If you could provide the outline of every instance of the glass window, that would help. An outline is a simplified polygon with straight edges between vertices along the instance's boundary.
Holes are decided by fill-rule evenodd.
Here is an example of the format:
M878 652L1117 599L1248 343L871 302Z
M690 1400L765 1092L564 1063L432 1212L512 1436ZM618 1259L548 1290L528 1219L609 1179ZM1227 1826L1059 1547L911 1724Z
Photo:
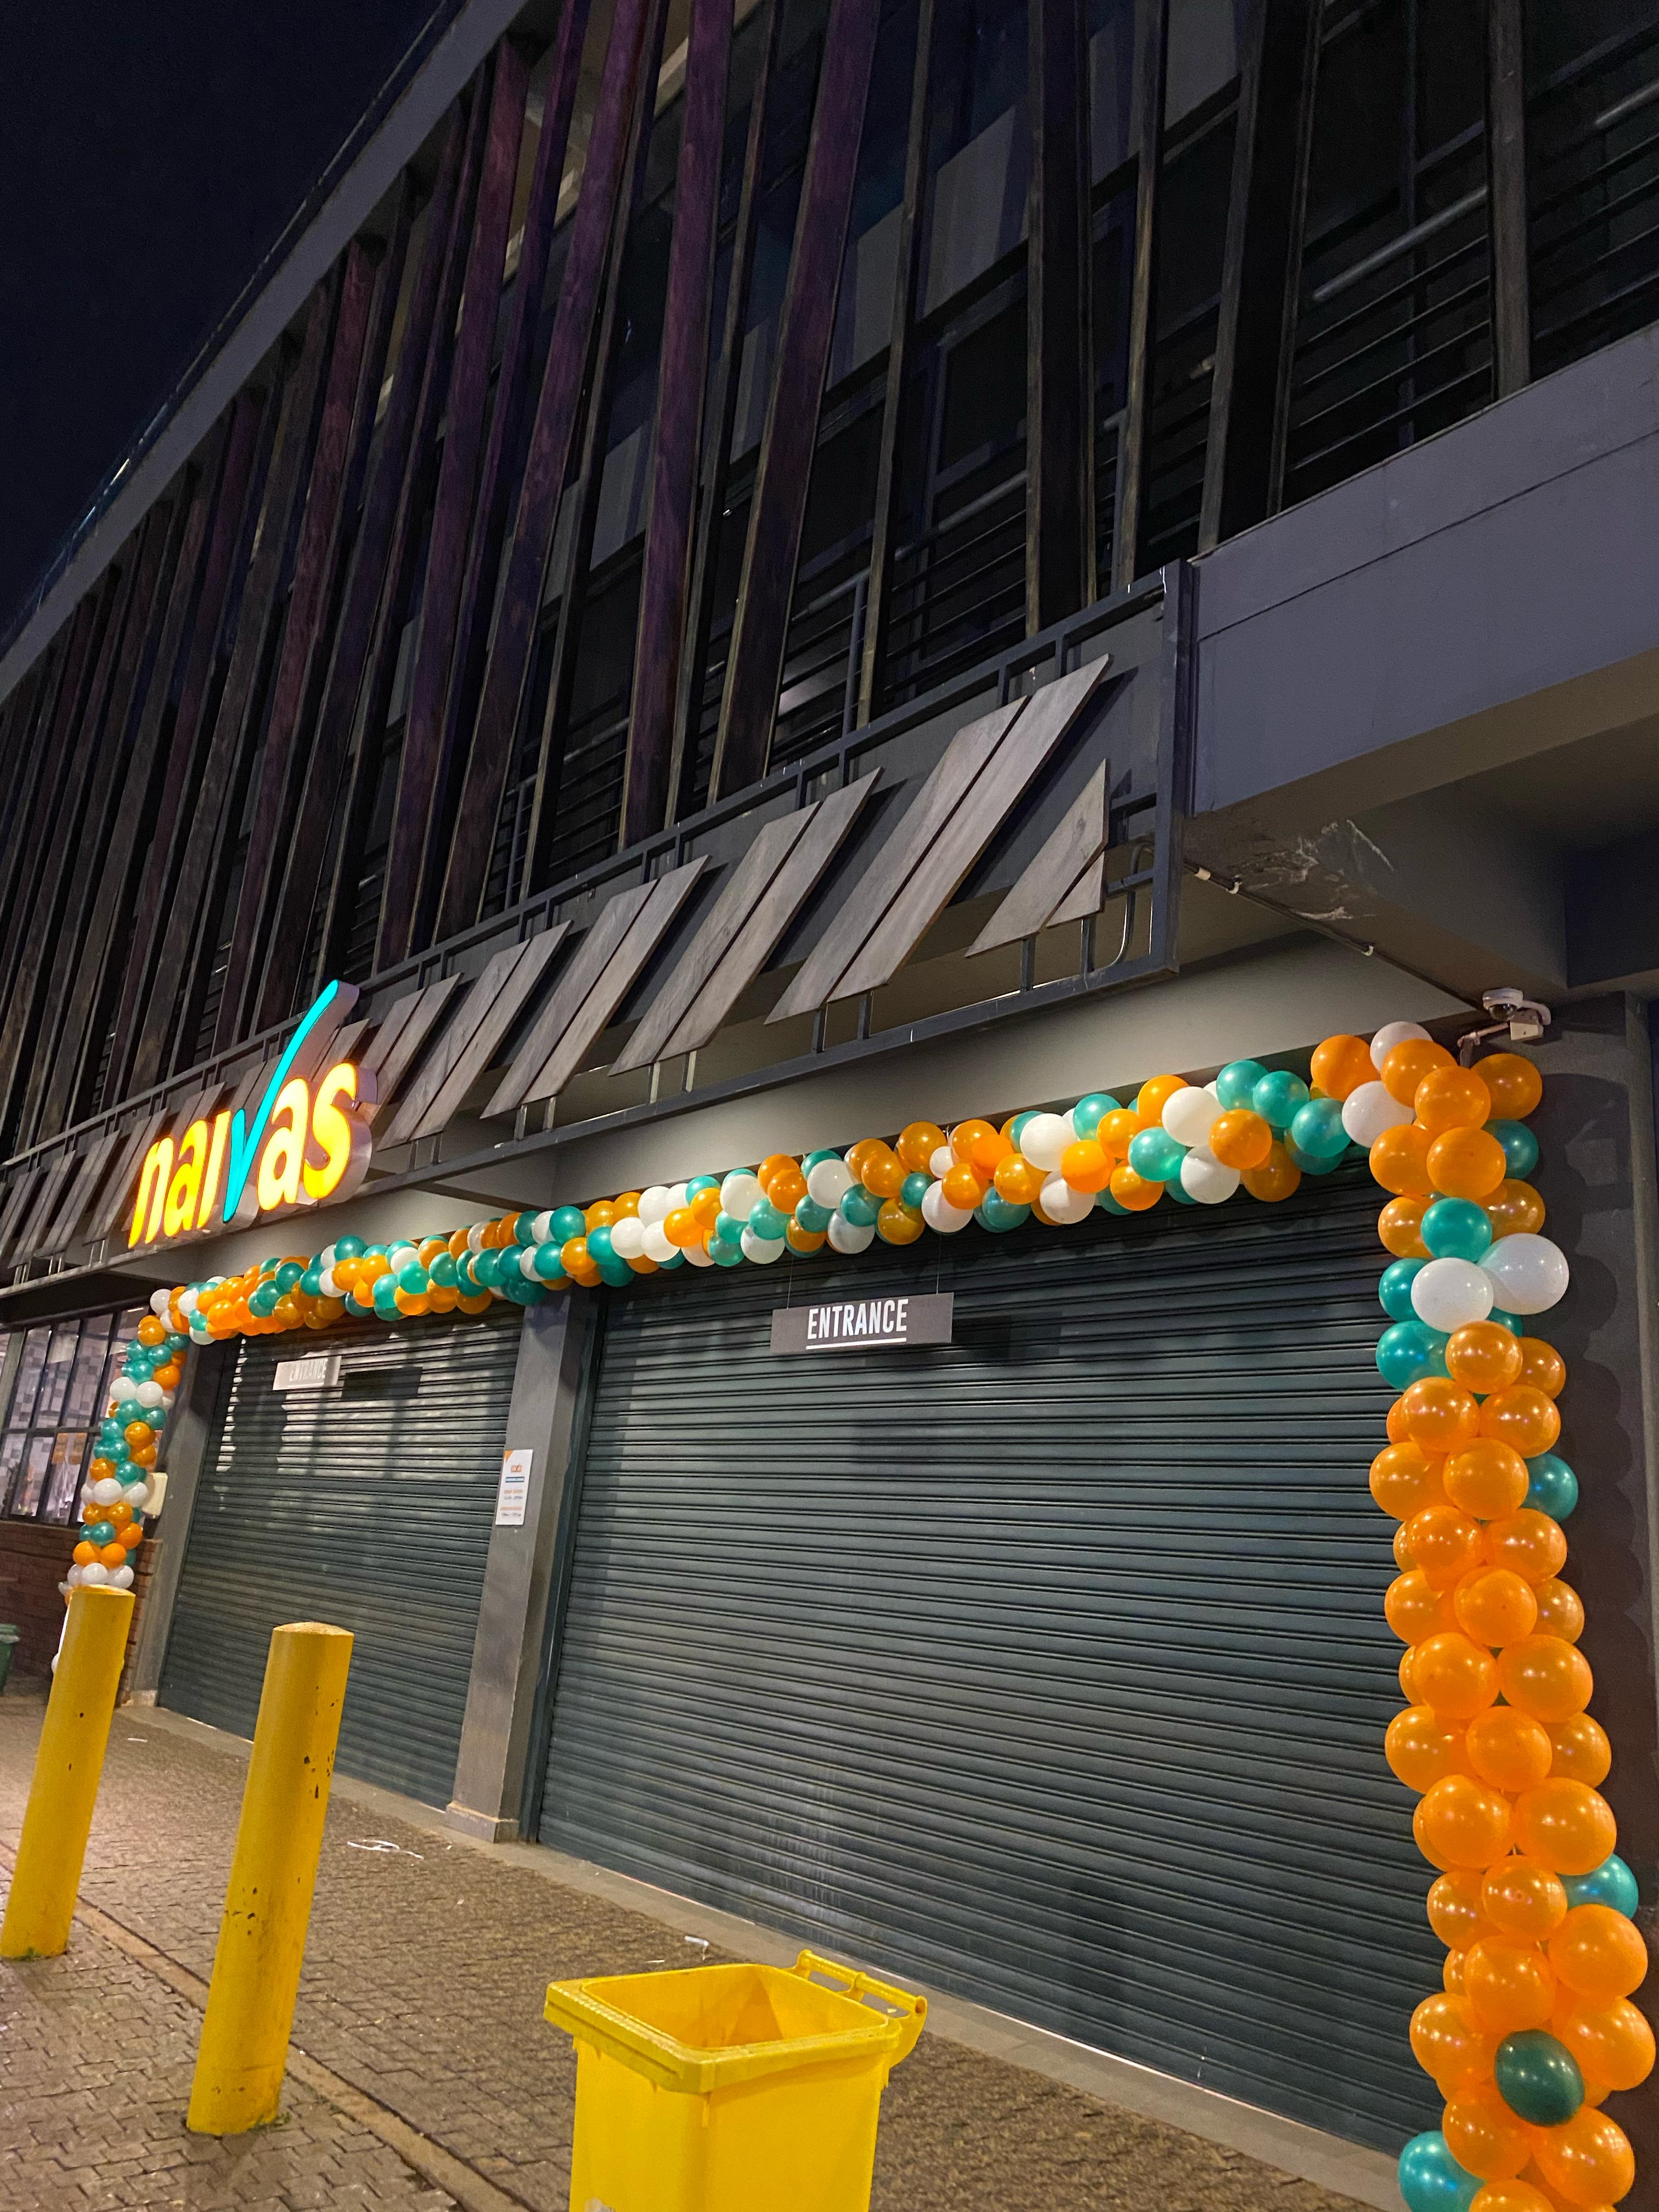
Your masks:
M9 1401L0 1422L0 1511L66 1524L72 1518L92 1444L127 1346L135 1340L144 1307L33 1328L24 1336Z

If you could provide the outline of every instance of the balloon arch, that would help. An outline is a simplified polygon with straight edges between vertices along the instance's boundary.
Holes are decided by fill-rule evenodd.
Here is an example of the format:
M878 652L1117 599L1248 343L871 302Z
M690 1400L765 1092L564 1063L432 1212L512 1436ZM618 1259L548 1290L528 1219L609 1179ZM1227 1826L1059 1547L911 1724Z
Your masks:
M753 1264L981 1228L1003 1233L1031 1217L1058 1229L1103 1210L1283 1199L1361 1146L1382 1188L1379 1370L1397 1395L1369 1480L1376 1504L1398 1524L1384 1614L1401 1642L1402 1708L1387 1729L1385 1757L1417 1801L1413 1833L1432 1868L1427 1917L1447 1948L1443 1990L1419 2004L1409 2026L1413 2050L1444 2101L1441 2124L1405 2147L1399 2180L1409 2212L1549 2212L1612 2204L1633 2187L1634 2155L1603 2100L1645 2080L1656 2057L1653 2030L1630 1998L1647 1971L1633 1876L1617 1852L1614 1816L1598 1789L1612 1765L1608 1737L1589 1714L1592 1671L1577 1648L1585 1610L1562 1574L1578 1481L1557 1446L1565 1361L1530 1325L1566 1291L1568 1261L1541 1231L1546 1207L1529 1180L1540 1148L1526 1121L1543 1095L1536 1066L1508 1052L1466 1067L1416 1024L1395 1023L1370 1038L1331 1036L1311 1054L1310 1079L1237 1060L1204 1086L1159 1074L1128 1103L1093 1093L1066 1111L908 1126L891 1142L879 1138L594 1202L507 1216L386 1248L343 1236L313 1256L266 1260L244 1274L157 1291L110 1402L81 1503L84 1524L69 1580L131 1585L163 1429L190 1346L239 1336L537 1302L571 1284L618 1287L663 1269Z

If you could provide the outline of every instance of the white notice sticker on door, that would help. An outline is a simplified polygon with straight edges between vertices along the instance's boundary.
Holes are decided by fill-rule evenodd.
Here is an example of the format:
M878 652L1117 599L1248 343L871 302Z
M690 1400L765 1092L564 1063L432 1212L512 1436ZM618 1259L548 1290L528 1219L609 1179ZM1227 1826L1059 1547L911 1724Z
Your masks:
M505 1450L495 1518L495 1526L523 1526L526 1520L528 1488L534 1454L530 1449Z

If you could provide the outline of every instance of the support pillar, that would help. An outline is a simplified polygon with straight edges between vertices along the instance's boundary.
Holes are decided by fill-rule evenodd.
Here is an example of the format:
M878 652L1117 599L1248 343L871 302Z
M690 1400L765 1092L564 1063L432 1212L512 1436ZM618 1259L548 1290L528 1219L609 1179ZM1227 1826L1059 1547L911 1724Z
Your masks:
M155 1705L199 1482L217 1443L222 1415L235 1368L238 1340L191 1346L163 1445L167 1487L161 1510L145 1545L155 1547L155 1564L143 1586L143 1594L126 1676L124 1702Z

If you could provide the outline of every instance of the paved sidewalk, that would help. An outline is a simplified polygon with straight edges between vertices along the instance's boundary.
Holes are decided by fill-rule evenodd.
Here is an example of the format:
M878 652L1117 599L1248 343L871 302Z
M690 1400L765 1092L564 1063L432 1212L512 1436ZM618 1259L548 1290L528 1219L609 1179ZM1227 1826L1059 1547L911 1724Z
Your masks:
M228 2144L188 2136L182 2125L198 2025L187 1978L209 1976L246 1765L234 1753L130 1707L117 1713L82 1893L83 1902L142 1939L136 1959L84 1924L64 1960L0 1966L0 2203L9 2212L85 2212L117 2204L262 2212L360 2205L435 2212L456 2200L420 2174L402 2123L530 2212L566 2212L575 2068L568 2044L540 2018L545 1984L583 1973L629 1972L717 1955L676 1928L336 1793L329 1815L294 2043L395 2119L380 2134L291 2072L282 2126ZM929 2033L887 2090L878 2160L874 2212L1359 2212L1352 2200ZM0 1846L15 1844L42 1707L12 1695L0 1699Z

